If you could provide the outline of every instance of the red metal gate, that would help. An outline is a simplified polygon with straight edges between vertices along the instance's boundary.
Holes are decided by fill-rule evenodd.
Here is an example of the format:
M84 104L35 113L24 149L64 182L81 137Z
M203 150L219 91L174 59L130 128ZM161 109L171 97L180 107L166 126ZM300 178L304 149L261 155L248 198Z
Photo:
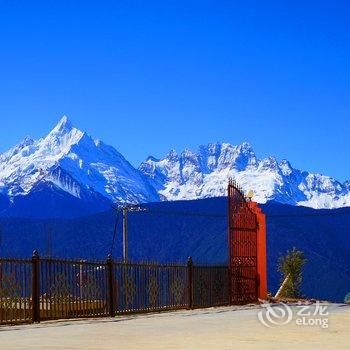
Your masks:
M256 301L258 294L257 265L257 236L258 224L256 215L249 207L249 205L238 185L231 179L228 186L228 236L229 258L229 267L230 299L230 304L243 304Z

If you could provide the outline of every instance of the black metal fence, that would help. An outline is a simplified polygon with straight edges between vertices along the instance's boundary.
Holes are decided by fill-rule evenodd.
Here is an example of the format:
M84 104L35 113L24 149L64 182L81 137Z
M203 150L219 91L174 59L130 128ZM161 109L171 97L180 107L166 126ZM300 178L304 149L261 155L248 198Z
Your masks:
M104 262L42 258L35 252L32 259L0 259L0 324L27 322L39 322L43 320L86 317L115 316L119 314L206 307L225 305L229 305L229 279L227 266L201 266L193 265L191 257L186 264L126 263L115 262L110 258Z
M0 323L7 323L30 322L33 318L33 302L32 279L33 273L31 260L24 260L0 259Z

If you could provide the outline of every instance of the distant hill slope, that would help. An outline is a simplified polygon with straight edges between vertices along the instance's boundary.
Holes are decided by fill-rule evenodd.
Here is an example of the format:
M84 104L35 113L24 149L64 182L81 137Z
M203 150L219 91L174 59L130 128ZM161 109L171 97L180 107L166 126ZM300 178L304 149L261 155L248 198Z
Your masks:
M268 218L268 234L267 238L268 260L268 289L274 293L277 289L280 277L276 270L278 257L294 246L304 251L309 261L305 267L303 291L307 296L335 301L342 301L346 293L350 291L350 208L327 210L317 210L274 203L269 203L262 206ZM188 256L193 256L195 262L222 263L227 262L227 237L226 198L213 198L201 200L153 203L147 204L149 212L131 213L129 223L129 244L131 260L186 261ZM6 218L0 219L1 231L0 255L30 257L33 249L38 249L43 256L48 250L48 231L52 234L52 252L54 256L76 258L105 259L111 247L115 214L112 210L105 212L77 219L38 220ZM114 255L120 258L121 246L121 216L118 226ZM207 213L218 217L192 215L198 213Z

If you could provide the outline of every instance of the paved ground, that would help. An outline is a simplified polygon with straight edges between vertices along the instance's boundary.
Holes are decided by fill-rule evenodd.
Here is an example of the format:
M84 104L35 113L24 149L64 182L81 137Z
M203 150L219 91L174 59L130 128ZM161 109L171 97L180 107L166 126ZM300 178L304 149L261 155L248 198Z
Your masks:
M298 310L296 306L292 307L293 319L286 325L273 325L269 328L261 324L258 319L258 314L262 309L258 307L253 307L242 309L231 307L191 311L183 311L137 316L119 317L115 319L110 319L67 321L8 327L0 327L0 346L1 350L26 349L44 350L53 349L97 349L101 350L118 349L220 349L304 349L349 349L350 339L350 306L332 305L328 307L329 316L316 316L312 318L329 319L329 328L323 328L319 325L297 325L295 320L303 318L296 315ZM274 308L276 316L271 318L277 323L287 319L278 318L282 311ZM265 313L261 313L266 323L270 325Z

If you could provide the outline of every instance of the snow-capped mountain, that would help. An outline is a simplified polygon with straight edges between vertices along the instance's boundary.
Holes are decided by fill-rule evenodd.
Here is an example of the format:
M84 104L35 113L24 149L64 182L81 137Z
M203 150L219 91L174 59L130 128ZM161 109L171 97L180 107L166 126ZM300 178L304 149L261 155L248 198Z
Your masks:
M241 185L244 190L253 190L255 194L254 199L261 203L271 200L296 205L301 205L317 208L332 208L350 206L350 180L342 184L327 176L295 170L286 159L278 163L275 158L258 159L250 145L246 143L236 146L225 143L219 143L200 146L196 153L186 150L179 154L171 150L162 160L150 156L137 170L115 149L92 137L74 127L64 116L47 136L38 140L33 140L28 137L5 153L0 154L0 216L49 217L71 216L83 215L110 208L110 203L140 203L164 200L195 199L226 195L227 179L233 176Z
M261 203L271 200L294 205L301 205L316 208L332 208L350 206L350 182L348 181L342 184L330 177L298 170L293 168L287 160L278 161L272 157L261 159L257 158L250 144L246 143L236 146L226 143L218 143L200 146L196 153L186 149L179 155L173 149L162 159L150 157L142 163L139 169L148 178L151 185L156 188L162 199L168 200L205 198L226 195L227 178L234 177L245 191L254 190L254 200Z
M67 117L63 117L50 133L45 137L36 141L27 137L20 143L6 152L0 155L0 194L8 197L11 204L17 197L26 196L43 186L53 188L79 199L85 199L93 197L106 198L111 201L134 203L154 201L160 200L158 194L149 184L143 175L136 169L118 152L112 147L92 138L85 133L72 126Z

